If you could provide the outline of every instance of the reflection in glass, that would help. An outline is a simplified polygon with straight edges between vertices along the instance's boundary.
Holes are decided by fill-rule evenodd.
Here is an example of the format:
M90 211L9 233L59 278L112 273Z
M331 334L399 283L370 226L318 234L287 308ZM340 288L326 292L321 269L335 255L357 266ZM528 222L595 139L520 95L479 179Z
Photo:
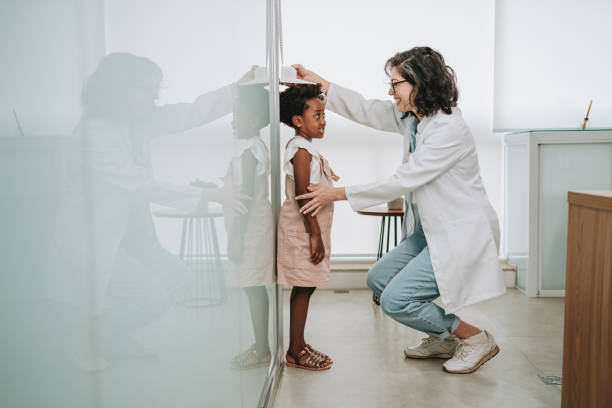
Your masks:
M244 288L248 301L255 342L252 346L232 359L231 366L236 369L245 369L269 365L271 355L268 339L268 325L269 303L266 285L273 285L273 265L274 253L272 208L268 196L268 180L270 172L270 164L268 148L260 137L260 130L269 125L268 93L261 85L244 85L238 87L238 96L235 100L233 114L234 153L224 182L232 188L252 198L244 202L248 210L244 215L229 208L225 213L225 223L228 234L228 281L230 285Z
M0 210L2 229L0 233L0 360L0 407L213 407L256 406L264 385L275 337L269 311L276 309L273 276L273 221L269 195L270 155L268 151L269 95L263 86L239 86L253 79L254 65L265 60L265 2L240 1L225 5L209 2L182 2L172 9L163 1L89 1L83 2L3 2L0 13L11 47L0 49L3 65L2 80L12 84L0 97ZM232 35L238 27L249 35L237 39Z

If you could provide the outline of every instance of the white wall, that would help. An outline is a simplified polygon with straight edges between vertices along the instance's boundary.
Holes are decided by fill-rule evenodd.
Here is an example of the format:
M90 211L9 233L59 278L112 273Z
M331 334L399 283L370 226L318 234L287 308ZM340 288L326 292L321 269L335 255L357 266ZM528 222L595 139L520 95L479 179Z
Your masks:
M426 2L389 0L382 2L338 0L331 2L320 0L312 0L307 2L283 1L283 26L285 65L300 63L338 84L357 90L371 98L388 99L386 82L387 78L383 70L386 60L395 53L419 45L428 45L442 53L448 64L456 70L460 92L459 105L475 137L479 151L484 182L493 205L498 211L501 199L500 182L501 157L499 140L492 135L493 106L494 0L477 0L466 2L439 0ZM401 162L401 136L374 130L358 125L329 112L325 139L317 143L341 178L340 185L370 182L390 175ZM336 206L332 241L334 254L376 253L380 219L356 215L345 202ZM284 141L290 137L291 131L283 126Z
M0 2L0 90L0 137L20 135L12 111L16 110L25 135L63 135L71 133L81 114L80 92L83 81L92 70L93 64L103 53L103 27L102 0L26 0L17 2Z
M201 94L227 85L237 80L255 64L265 66L266 60L266 1L241 0L230 2L219 2L212 0L177 0L171 7L166 0L106 0L106 36L107 52L127 52L149 58L160 66L163 76L159 99L160 104L190 102ZM231 122L233 115L229 114L209 124L175 135L156 139L151 145L154 170L157 178L184 186L197 178L206 181L221 184L220 178L225 176L232 153L233 140ZM181 224L178 220L154 217L159 240L164 247L175 253L179 252ZM219 225L217 229L221 250L225 254L226 242L225 230ZM261 134L267 143L269 131L265 128Z
M610 43L612 36L612 2L605 0L570 1L566 0L497 0L495 24L495 128L577 128L582 124L589 100L594 99L588 124L592 127L612 127L612 78L611 74L612 50Z

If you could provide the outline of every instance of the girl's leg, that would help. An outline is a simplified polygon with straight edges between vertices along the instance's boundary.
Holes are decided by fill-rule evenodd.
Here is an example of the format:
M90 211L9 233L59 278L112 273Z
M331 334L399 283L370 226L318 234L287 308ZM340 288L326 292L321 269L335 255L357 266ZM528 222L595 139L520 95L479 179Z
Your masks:
M316 288L314 287L302 287L294 286L291 293L290 302L290 342L288 352L294 357L305 348L304 331L310 299Z
M254 287L246 287L245 290L248 298L251 318L255 340L255 349L260 356L265 356L270 354L268 335L269 305L269 301L267 291L265 286L256 286Z
M311 295L315 291L316 287L299 287L295 286L292 290L290 301L290 342L288 352L288 357L291 356L295 360L290 363L295 364L304 368L309 367L312 369L325 369L330 367L331 363L331 359L318 351L308 348L304 338L304 329Z

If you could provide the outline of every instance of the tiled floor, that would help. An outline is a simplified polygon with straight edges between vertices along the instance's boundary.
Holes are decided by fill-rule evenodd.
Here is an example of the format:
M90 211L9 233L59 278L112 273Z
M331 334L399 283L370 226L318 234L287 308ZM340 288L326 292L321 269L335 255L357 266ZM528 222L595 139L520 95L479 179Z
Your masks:
M560 406L561 388L557 385L546 385L537 377L539 373L561 375L564 301L558 298L530 299L517 290L510 290L503 296L464 309L460 314L461 318L492 333L500 347L500 354L471 375L454 375L443 372L441 368L442 360L405 360L402 351L406 344L416 344L423 335L399 324L386 316L371 302L371 293L367 290L352 290L348 293L335 293L330 290L319 290L313 295L305 335L307 342L334 358L335 364L329 371L313 372L285 367L274 407L278 408L325 407L437 407L516 407L527 408ZM285 291L285 340L289 321L287 300L289 293Z

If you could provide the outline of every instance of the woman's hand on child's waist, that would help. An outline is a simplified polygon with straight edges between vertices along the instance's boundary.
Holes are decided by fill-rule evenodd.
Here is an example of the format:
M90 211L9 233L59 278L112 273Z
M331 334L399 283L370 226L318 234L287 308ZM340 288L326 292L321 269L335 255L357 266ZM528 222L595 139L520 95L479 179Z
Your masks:
M300 209L301 214L306 214L311 213L314 218L322 208L335 201L345 200L347 199L344 187L325 187L318 185L310 186L308 188L311 192L297 196L296 199L299 200L309 199L311 200Z

